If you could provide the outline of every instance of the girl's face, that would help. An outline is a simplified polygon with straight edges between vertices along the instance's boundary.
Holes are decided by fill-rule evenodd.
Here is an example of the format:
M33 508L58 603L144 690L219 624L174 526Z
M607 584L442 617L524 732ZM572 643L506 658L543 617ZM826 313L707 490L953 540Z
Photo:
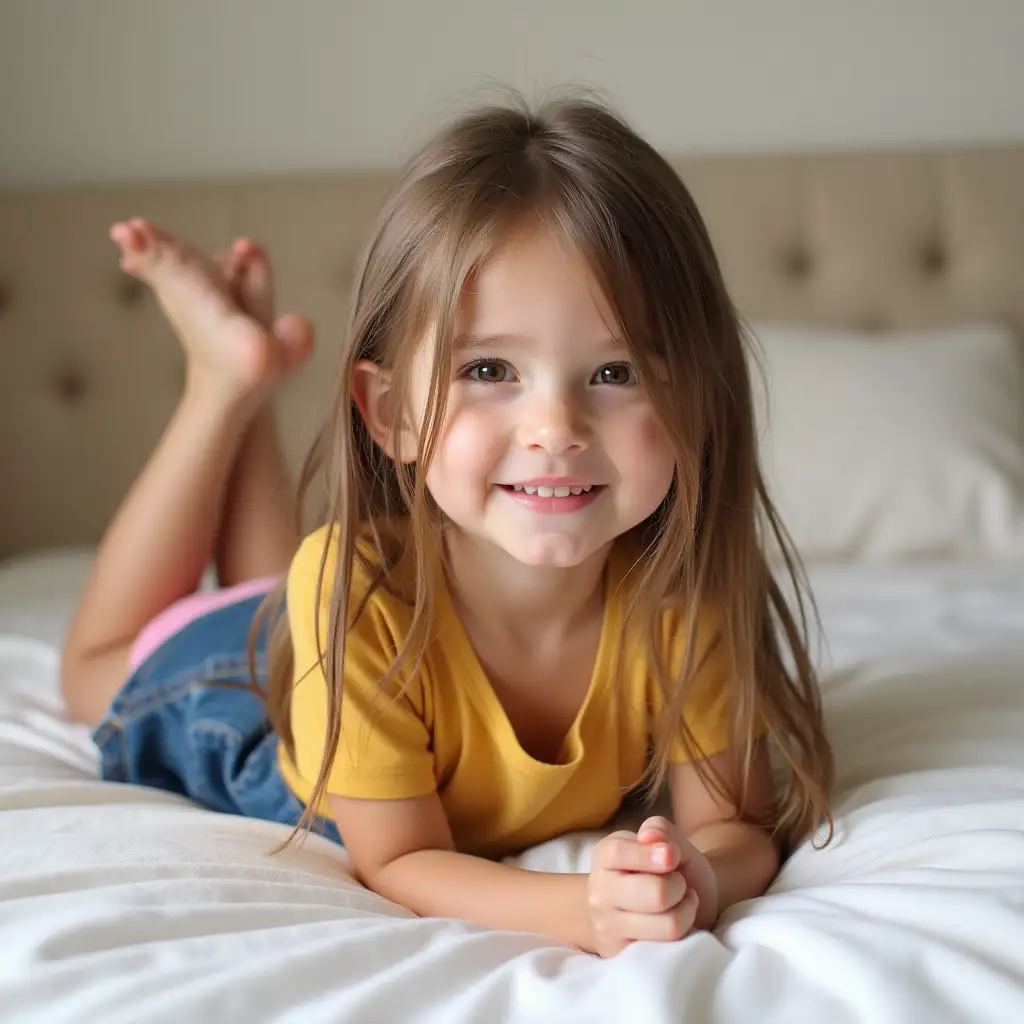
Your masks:
M665 431L637 383L625 344L615 337L611 310L582 258L542 230L516 234L480 268L462 302L450 373L451 389L440 441L425 481L434 499L455 527L531 566L564 567L576 566L651 515L664 500L673 478L674 461ZM414 420L422 423L431 372L432 353L424 349L417 358L412 385Z

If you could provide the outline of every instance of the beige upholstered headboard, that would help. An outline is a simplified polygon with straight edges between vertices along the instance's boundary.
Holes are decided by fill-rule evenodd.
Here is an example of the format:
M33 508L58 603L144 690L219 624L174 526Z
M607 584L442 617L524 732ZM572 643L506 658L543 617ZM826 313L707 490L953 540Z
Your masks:
M0 556L44 546L95 541L158 436L173 406L181 381L180 352L145 290L121 274L105 231L113 219L145 215L213 250L240 233L266 244L278 270L282 309L310 314L319 329L318 355L290 385L281 406L288 455L297 461L312 435L327 392L353 261L390 182L389 176L349 175L328 178L0 193ZM978 150L686 159L676 163L706 215L737 304L748 319L880 328L1001 319L1024 329L1024 149L1024 145Z

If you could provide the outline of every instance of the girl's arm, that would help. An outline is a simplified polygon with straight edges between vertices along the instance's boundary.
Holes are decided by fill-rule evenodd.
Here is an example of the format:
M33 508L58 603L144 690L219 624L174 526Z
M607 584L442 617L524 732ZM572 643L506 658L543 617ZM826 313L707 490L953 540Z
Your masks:
M420 915L459 918L494 928L540 933L594 952L588 908L588 875L532 872L456 852L447 818L437 794L404 799L382 800L328 797L330 807L358 877L368 888Z
M674 818L678 832L701 853L684 870L688 882L697 889L701 900L696 923L698 928L710 928L725 909L733 904L762 894L779 868L779 850L765 829L738 819L736 807L704 784L694 764L678 763L671 766L669 778ZM766 748L759 744L752 767L751 807L770 807L774 797L771 768ZM709 758L706 765L722 778L729 792L738 789L730 771L727 754Z

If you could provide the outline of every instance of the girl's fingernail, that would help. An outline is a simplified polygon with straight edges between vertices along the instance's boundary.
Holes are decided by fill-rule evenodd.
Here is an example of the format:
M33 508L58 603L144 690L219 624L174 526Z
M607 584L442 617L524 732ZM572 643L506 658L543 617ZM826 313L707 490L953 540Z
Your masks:
M666 867L668 863L668 847L662 843L652 848L651 857L653 865L657 867Z

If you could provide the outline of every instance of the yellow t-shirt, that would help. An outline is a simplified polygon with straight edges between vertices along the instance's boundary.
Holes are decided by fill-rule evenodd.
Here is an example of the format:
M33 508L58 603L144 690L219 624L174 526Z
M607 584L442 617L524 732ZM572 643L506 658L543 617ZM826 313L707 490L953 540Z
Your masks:
M328 793L348 797L392 800L438 792L459 851L485 856L502 856L573 830L599 828L616 812L625 793L642 781L653 723L662 703L651 665L640 650L617 659L617 644L628 600L628 587L620 585L632 561L625 552L613 547L605 577L606 598L602 630L589 690L564 740L557 763L539 762L524 751L478 660L439 572L436 631L417 673L402 695L382 694L379 684L408 630L413 612L408 604L378 588L346 639L341 740L329 779ZM327 532L325 527L305 539L293 561L287 581L287 605L294 652L296 685L290 709L296 756L294 765L281 746L281 773L295 794L308 804L325 750L327 687L315 640L315 592ZM684 716L705 755L717 754L728 746L727 683L723 645L717 645L695 680ZM665 612L663 633L669 670L680 668L685 652L685 614ZM327 606L336 558L334 542L328 555L320 613L320 642L327 643ZM705 615L697 626L701 654L714 638L713 616ZM357 560L353 573L352 598L365 593L368 579ZM673 759L686 760L681 742L673 749Z

